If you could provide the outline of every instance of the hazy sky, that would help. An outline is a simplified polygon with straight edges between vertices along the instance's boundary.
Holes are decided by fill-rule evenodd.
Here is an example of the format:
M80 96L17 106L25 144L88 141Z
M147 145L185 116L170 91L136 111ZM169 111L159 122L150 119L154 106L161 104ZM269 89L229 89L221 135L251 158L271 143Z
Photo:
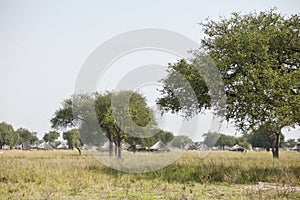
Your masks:
M290 14L299 12L300 1L296 0L270 1L243 1L239 0L221 1L176 1L172 0L156 1L140 1L136 0L126 1L64 1L60 0L46 1L37 0L33 1L0 0L0 89L1 93L0 104L0 121L5 121L13 125L15 129L19 127L24 127L37 132L41 136L50 129L50 120L54 112L59 106L62 100L70 96L73 92L77 76L82 65L92 51L103 42L120 33L141 28L159 28L172 30L186 35L198 43L203 36L198 22L203 21L208 17L215 20L220 16L229 16L232 11L250 12L255 10L260 11L276 7L281 13ZM297 137L295 131L293 136Z

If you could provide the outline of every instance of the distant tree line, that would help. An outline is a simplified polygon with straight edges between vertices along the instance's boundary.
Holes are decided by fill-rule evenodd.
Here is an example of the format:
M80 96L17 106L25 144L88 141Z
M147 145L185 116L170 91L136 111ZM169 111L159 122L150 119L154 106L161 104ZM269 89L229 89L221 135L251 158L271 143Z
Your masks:
M5 145L12 147L22 144L26 143L27 144L33 144L37 142L38 140L37 134L36 132L32 132L27 129L23 128L20 128L15 131L12 125L9 124L5 122L1 122L3 123L0 123L0 148L3 149L1 148Z
M271 139L265 134L258 131L254 131L249 134L238 137L233 136L214 132L209 132L204 134L204 139L203 144L211 148L212 147L219 147L223 150L227 145L227 147L231 147L236 144L242 146L247 149L251 147L262 148L267 150L268 151L272 148ZM280 140L280 147L292 147L296 145L297 143L294 139L290 139L285 142L284 137L285 136L281 135ZM297 140L300 141L300 138Z

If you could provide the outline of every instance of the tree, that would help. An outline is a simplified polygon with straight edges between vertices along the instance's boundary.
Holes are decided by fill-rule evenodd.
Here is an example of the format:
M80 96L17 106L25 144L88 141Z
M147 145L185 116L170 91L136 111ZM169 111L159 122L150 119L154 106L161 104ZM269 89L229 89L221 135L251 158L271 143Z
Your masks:
M173 133L166 131L160 129L155 127L153 127L145 130L148 132L144 134L150 134L153 136L149 137L137 137L130 135L129 135L126 137L125 142L129 143L130 145L134 145L138 144L144 146L150 147L156 143L157 141L161 141L165 144L169 144L173 139L174 137Z
M142 137L140 133L148 133L145 131L155 126L154 115L146 103L146 99L139 93L131 91L122 91L114 93L108 92L102 94L97 93L89 94L77 94L72 96L72 98L67 99L63 102L62 107L57 110L51 120L52 126L53 128L60 129L79 127L81 142L91 145L99 145L104 143L105 137L109 140L109 154L112 155L113 151L113 142L116 146L115 153L120 159L121 155L121 143L125 141L129 136Z
M98 114L98 119L100 122L100 126L105 130L104 132L108 137L109 141L115 143L115 153L119 159L121 156L121 144L129 135L138 136L138 132L143 132L144 126L146 130L148 130L147 126L156 123L152 120L155 117L150 117L151 114L150 109L147 105L144 97L140 94L136 92L130 91L122 91L118 92L107 94L110 100L110 104L106 104L110 107L103 107L101 102L100 104L101 106L96 105L96 110ZM100 112L100 110L105 110L105 112ZM109 148L111 150L111 144Z
M51 123L51 127L58 130L60 129L71 128L75 126L75 122L76 120L73 115L72 104L72 98L67 98L69 99L64 100L61 107L57 110L55 111L54 115L51 119L50 121Z
M33 144L38 141L38 137L36 135L37 133L36 132L32 132L27 129L23 128L19 128L16 132L18 135L19 141L17 141L21 144L22 143Z
M17 144L19 139L18 136L14 130L12 126L12 125L5 123L7 122L3 122L1 123L0 124L0 146L1 150L3 145L8 145L12 147L13 146Z
M186 144L191 144L193 143L192 139L185 135L177 135L179 136L175 136L171 144L172 146L177 147L182 149Z
M210 132L203 134L204 138L203 144L204 144L209 147L210 147L210 148L215 146L220 136L220 134L215 132Z
M99 126L99 123L97 119L93 114L95 113L95 94L74 94L69 98L65 99L62 103L62 105L59 109L55 111L54 115L50 121L51 123L51 127L57 130L66 131L67 129L71 129L78 128L81 143L99 146L103 144L105 139L104 139L102 130ZM72 145L68 147L72 149L76 147L80 155L81 153L80 148L73 145L72 138L75 134L73 130L70 134L67 130L65 137L69 139Z
M219 134L219 137L215 145L215 146L219 146L222 147L223 150L225 147L226 146L230 147L236 144L237 140L234 136L227 135L223 134Z
M295 139L288 139L286 142L286 147L291 148L295 146L296 144L297 146L297 143Z
M77 129L73 129L63 133L63 139L68 141L67 142L69 147L69 149L70 149L74 150L72 149L76 148L77 149L80 155L81 155L81 151L79 147L81 143L79 138L79 134Z
M50 131L44 135L43 138L45 142L53 143L60 135L59 132L55 131Z
M265 130L263 126L258 129L250 133L247 137L248 142L254 147L265 148L268 152L271 147L272 149L272 142L276 139L276 135L271 132L270 133ZM280 137L280 147L283 147L285 142L284 141L284 137L282 134Z
M299 18L298 14L287 17L277 13L274 9L265 12L245 14L233 13L230 19L223 18L219 21L214 21L210 20L201 24L207 37L202 40L202 49L196 51L193 59L187 64L181 61L176 64L170 65L169 76L163 80L164 88L168 88L168 85L174 86L176 80L172 79L173 71L182 73L186 78L195 91L198 102L192 104L191 108L196 114L203 108L214 106L218 114L224 117L225 120L233 122L237 128L245 133L264 127L265 134L275 136L272 140L272 148L273 158L279 158L279 150L281 131L283 127L292 127L300 124L300 74L299 65L300 61ZM223 99L213 98L207 100L207 91L197 88L204 88L205 84L198 76L194 77L190 75L192 71L191 68L201 68L203 62L199 64L198 61L205 60L206 56L210 56L223 79L223 90L226 94L227 98L225 103L220 101ZM162 91L163 96L158 102L163 110L184 111L188 109L182 108L174 101L174 97L166 89ZM179 85L177 90L184 91L184 86ZM170 104L164 103L166 100ZM206 74L201 77L205 78ZM187 115L191 114L190 110Z

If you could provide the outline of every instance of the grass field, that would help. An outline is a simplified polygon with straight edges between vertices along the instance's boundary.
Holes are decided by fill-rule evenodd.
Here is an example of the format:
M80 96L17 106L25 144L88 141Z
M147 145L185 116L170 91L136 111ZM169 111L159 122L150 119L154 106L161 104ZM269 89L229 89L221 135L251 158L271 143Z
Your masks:
M191 151L184 153L182 157L174 163L158 171L136 174L120 172L103 165L86 151L80 157L76 151L34 151L0 151L0 199L175 199L269 199L300 199L300 153L294 152L280 152L281 159L277 160L272 159L271 153L263 152L249 152L245 154L234 152L212 152L200 159L198 151Z

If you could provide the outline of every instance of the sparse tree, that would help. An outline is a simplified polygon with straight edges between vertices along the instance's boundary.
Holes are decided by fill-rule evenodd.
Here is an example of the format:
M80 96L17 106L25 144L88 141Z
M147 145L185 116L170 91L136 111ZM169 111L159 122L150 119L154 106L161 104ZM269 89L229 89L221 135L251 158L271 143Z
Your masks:
M177 135L179 136L175 136L171 144L171 145L175 147L182 148L187 144L191 144L193 143L192 139L185 135Z
M68 141L67 142L69 147L69 149L73 149L76 148L81 156L81 151L79 147L81 143L80 144L79 134L77 129L73 129L63 133L63 139Z
M55 131L50 131L44 135L43 138L45 142L53 143L60 135L59 132Z

